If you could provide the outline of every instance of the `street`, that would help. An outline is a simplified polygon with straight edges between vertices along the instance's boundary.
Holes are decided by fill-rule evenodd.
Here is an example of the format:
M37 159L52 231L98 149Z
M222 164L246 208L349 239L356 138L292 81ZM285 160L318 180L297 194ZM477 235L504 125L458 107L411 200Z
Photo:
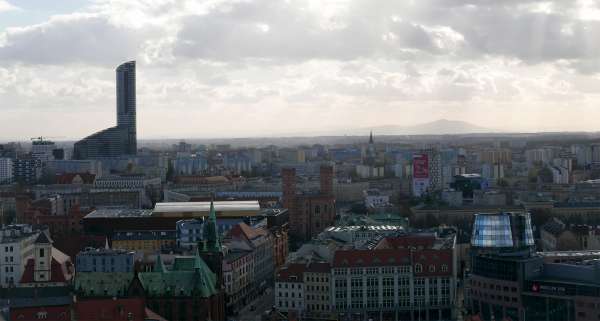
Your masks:
M237 316L232 316L228 317L228 321L260 321L262 313L266 311L271 309L274 304L274 292L272 288L267 288L263 295L258 296L255 300L242 309ZM255 311L251 311L253 306Z

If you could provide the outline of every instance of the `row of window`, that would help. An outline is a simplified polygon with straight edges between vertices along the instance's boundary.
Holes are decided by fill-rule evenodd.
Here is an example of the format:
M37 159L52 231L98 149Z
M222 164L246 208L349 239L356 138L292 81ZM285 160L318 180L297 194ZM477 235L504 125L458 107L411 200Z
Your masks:
M411 272L411 266L400 266L398 267L385 267L377 268L379 267L356 268L350 268L349 271L345 268L337 268L333 269L333 275L345 275L349 273L353 275L372 274L406 274ZM424 269L423 265L420 263L416 263L414 266L415 273L422 273ZM435 273L437 271L437 267L434 263L427 266L427 270L431 273ZM449 268L447 264L442 264L439 269L439 271L444 272L448 272Z
M13 246L5 246L5 252L13 252L14 250Z
M299 284L291 283L290 286L291 289L297 288L298 289L302 289L302 284ZM288 283L283 283L285 284L279 283L278 284L278 288L283 288L288 289Z
M326 276L316 277L318 276L310 276L310 275L305 278L305 281L312 282L328 282L329 280L330 279Z

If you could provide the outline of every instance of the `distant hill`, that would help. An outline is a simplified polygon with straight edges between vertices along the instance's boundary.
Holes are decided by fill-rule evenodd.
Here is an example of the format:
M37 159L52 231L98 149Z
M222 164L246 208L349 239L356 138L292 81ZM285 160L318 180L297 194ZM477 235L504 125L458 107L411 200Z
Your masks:
M411 126L398 126L394 125L380 126L372 128L373 132L377 135L426 135L457 134L480 133L487 133L494 132L494 130L487 128L478 126L467 122L455 120L440 119L435 121Z

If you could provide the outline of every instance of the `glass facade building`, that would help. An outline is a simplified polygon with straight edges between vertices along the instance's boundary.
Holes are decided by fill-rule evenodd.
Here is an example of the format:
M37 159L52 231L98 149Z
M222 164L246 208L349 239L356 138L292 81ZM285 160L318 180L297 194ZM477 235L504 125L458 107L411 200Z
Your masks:
M496 214L476 214L473 229L471 241L471 246L479 248L495 248L499 249L506 248L520 249L529 248L534 246L534 240L532 231L531 220L529 213L500 213Z
M136 120L136 90L135 67L135 61L129 61L117 67L116 72L117 122L117 126L105 129L99 132L93 134L75 143L74 148L74 159L89 159L112 158L127 155L135 155L137 151Z

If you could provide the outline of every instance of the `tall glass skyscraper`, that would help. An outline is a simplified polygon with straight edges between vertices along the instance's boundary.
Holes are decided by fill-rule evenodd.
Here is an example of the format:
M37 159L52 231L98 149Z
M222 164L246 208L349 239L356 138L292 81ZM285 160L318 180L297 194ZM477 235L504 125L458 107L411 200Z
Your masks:
M99 132L93 134L75 143L74 148L74 159L92 159L111 158L129 155L135 155L137 152L136 115L136 90L135 61L131 61L122 64L116 68L117 126L105 129Z
M131 155L136 154L137 149L136 126L136 84L135 61L130 61L119 66L116 70L116 77L117 117L117 127L127 128L127 144L125 147L126 154Z

